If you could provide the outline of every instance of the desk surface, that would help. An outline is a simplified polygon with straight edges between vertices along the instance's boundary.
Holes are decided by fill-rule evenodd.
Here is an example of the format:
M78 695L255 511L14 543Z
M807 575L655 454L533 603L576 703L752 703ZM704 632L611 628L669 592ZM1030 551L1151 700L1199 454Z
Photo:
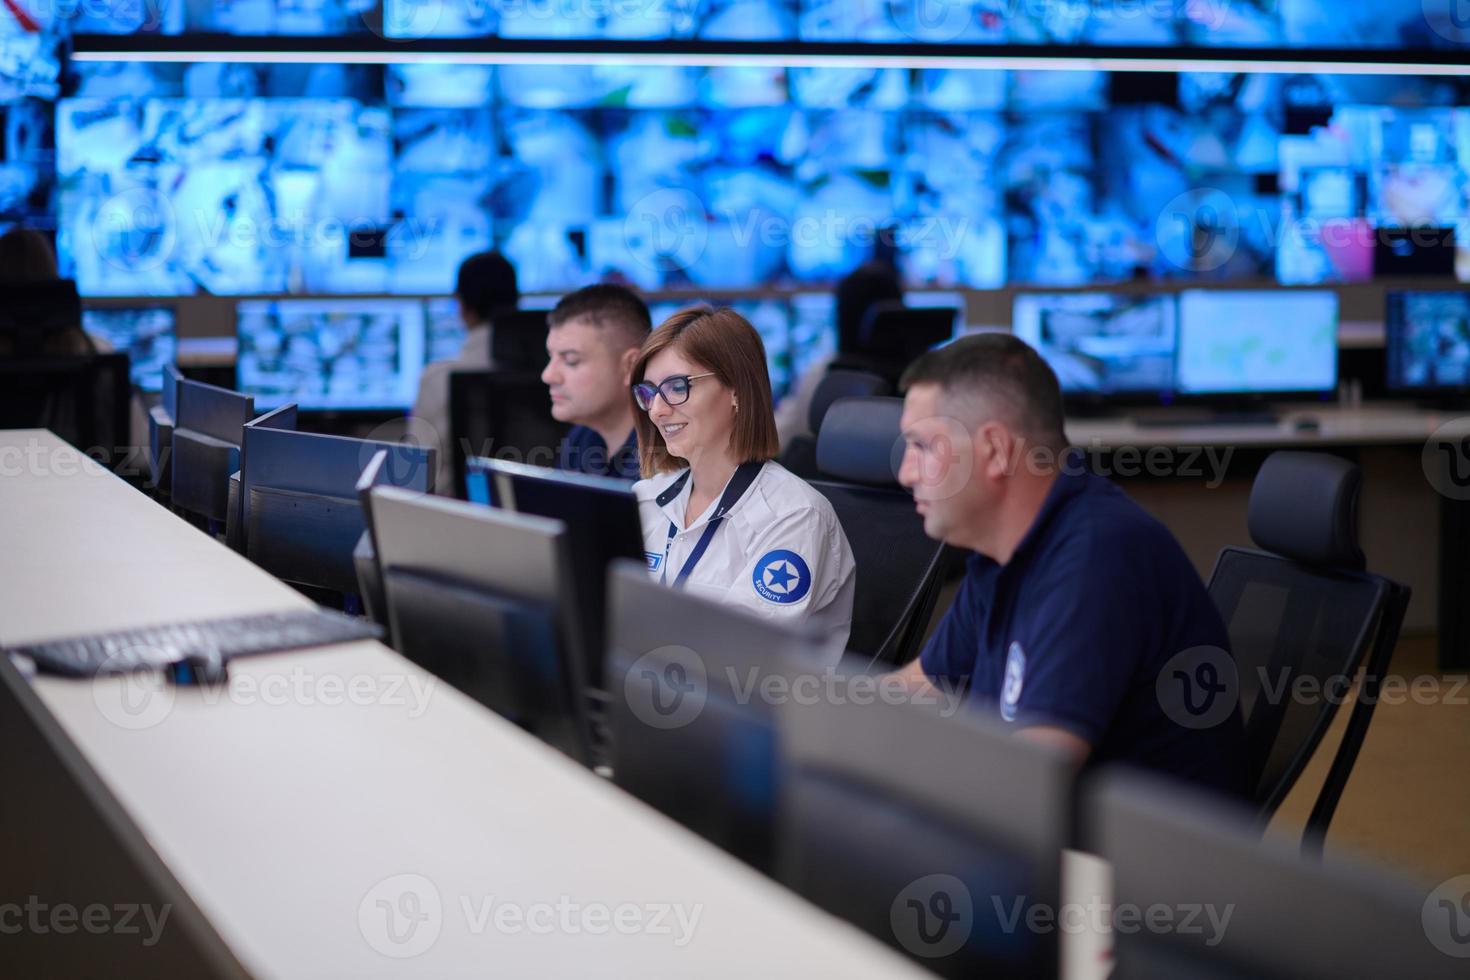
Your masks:
M138 693L137 682L113 677L96 683L37 677L33 689L246 970L259 977L710 976L922 976L908 960L804 902L426 674L378 643L367 642L237 661L227 694L166 688ZM46 432L0 431L0 608L0 644L153 622L302 606L307 600L136 492Z
M1330 406L1315 407L1295 405L1278 412L1279 420L1276 424L1202 425L1139 425L1139 418L1168 418L1167 410L1152 409L1136 416L1101 418L1068 417L1065 430L1072 443L1083 448L1111 449L1126 446L1189 446L1288 447L1306 449L1316 446L1422 444L1434 436L1458 439L1470 434L1470 413L1424 411L1405 405L1369 403L1357 408ZM1312 419L1319 423L1316 430L1297 429L1298 421Z

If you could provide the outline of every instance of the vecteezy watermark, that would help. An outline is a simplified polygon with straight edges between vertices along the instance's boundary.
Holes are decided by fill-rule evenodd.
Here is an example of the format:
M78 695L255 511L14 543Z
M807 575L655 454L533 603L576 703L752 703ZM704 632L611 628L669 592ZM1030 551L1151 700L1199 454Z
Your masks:
M181 10L183 0L27 0L23 8L38 23L57 25L63 22L82 20L100 21L116 27L127 26L127 33L156 33L165 23L167 11ZM72 30L88 30L85 26Z
M1215 727L1223 723L1233 715L1240 701L1240 684L1236 663L1230 653L1216 646L1200 645L1182 651L1171 658L1160 671L1156 679L1156 697L1165 715L1176 724L1189 729L1201 730Z
M1426 936L1439 951L1450 957L1470 959L1470 875L1460 875L1442 883L1429 894L1422 908L1422 923Z
M150 729L168 718L185 690L188 698L213 706L223 702L236 706L278 709L288 706L335 708L377 706L402 709L410 720L424 715L438 682L432 676L415 673L352 674L315 673L298 664L286 669L261 673L238 673L219 684L179 688L169 682L164 667L171 659L171 651L132 647L118 650L111 659L123 662L150 664L156 666L119 673L100 673L92 680L93 700L102 716L124 730Z
M150 472L149 447L132 445L116 446L93 446L81 449L68 445L58 445L32 438L24 444L0 447L0 478L54 476L69 478L87 472L89 460L125 478L146 476ZM161 447L160 458L165 459L170 447Z
M698 719L710 695L712 683L718 684L722 695L743 706L758 703L769 707L831 705L911 704L937 708L941 717L951 717L960 710L965 690L914 686L897 673L879 674L847 673L831 668L816 672L764 671L755 666L742 671L730 665L711 676L701 655L686 646L665 646L640 656L623 677L623 695L634 716L650 727L664 731L685 727Z
M541 38L561 35L567 24L626 23L649 24L662 20L667 27L663 34L678 36L690 34L696 25L694 15L699 0L388 0L384 7L380 34L390 40L416 40L439 33L441 23L446 25L443 34L459 36L468 30L475 34ZM363 20L371 29L378 30L376 20L365 15Z
M1322 676L1301 672L1288 667L1257 666L1242 678L1233 655L1218 647L1203 644L1178 653L1167 661L1156 677L1156 698L1165 715L1177 725L1192 729L1208 729L1227 722L1242 703L1244 682L1249 679L1255 705L1341 706L1349 701L1394 706L1413 703L1420 706L1470 705L1470 675L1421 675L1413 677L1392 674L1379 678L1364 677L1360 687L1356 675L1337 673Z
M927 959L949 956L963 947L972 935L975 923L975 908L970 890L962 880L950 874L931 874L910 883L895 898L890 907L890 926L899 945L914 956Z
M1095 899L1085 902L1064 903L1055 907L1042 903L1029 902L1023 895L1005 903L1000 896L991 896L991 904L1001 929L1010 935L1022 930L1040 935L1060 932L1071 935L1087 933L1098 934L1109 930L1122 934L1152 933L1203 937L1204 946L1213 948L1223 941L1235 908L1234 903L1220 906L1210 903L1155 903L1145 906L1128 903L1110 903Z
M1470 44L1470 4L1463 0L1422 0L1422 12L1427 25L1438 35L1454 44Z
M1456 418L1440 426L1425 443L1421 455L1421 464L1429 484L1441 495L1454 500L1470 500L1470 418Z
M991 894L985 904L978 903L967 883L952 874L929 874L910 883L896 896L890 907L890 927L899 945L918 958L932 959L948 956L963 948L977 930L991 934L1015 935L1025 933L1042 936L1060 932L1066 935L1141 932L1203 937L1204 946L1213 948L1223 941L1235 908L1233 904L1221 906L1208 903L1152 904L1147 906L1106 902L1097 897L1085 902L1047 903L1025 895L1007 896ZM987 912L994 919L981 917Z
M499 935L566 936L642 935L666 937L674 948L684 948L693 940L703 913L703 905L659 902L583 902L563 893L552 900L532 901L511 900L503 896L461 894L448 908L434 882L419 874L398 874L374 884L358 903L358 921L361 934L375 951L392 958L411 958L427 952L438 940L451 919L449 908L457 912L464 932L473 938L492 933Z
M38 935L71 935L79 931L94 935L139 936L141 946L151 948L159 942L172 908L169 903L158 906L145 903L93 903L81 906L68 903L48 903L36 895L29 895L24 903L14 902L0 903L0 936L12 936L27 933Z
M1179 194L1168 202L1157 218L1155 232L1157 245L1164 257L1179 269L1194 272L1213 272L1231 259L1237 250L1241 233L1239 216L1232 198L1224 192L1213 188L1196 188Z

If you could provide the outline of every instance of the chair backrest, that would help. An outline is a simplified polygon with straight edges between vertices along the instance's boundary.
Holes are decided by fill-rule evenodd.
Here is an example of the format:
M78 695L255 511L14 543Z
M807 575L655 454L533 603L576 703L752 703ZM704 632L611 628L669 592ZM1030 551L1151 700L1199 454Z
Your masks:
M777 714L786 767L780 806L779 877L816 904L900 948L943 976L1056 977L1055 936L1007 923L1012 915L1023 923L1034 908L1057 909L1062 851L1071 842L1073 766L1067 759L1036 744L1019 740L954 701L942 706L845 697L783 704Z
M129 420L130 381L128 356L123 353L56 358L0 358L0 428L44 428L81 450L100 448L113 455L131 443Z
M173 435L177 410L178 387L183 375L174 363L166 363L163 367L159 402L149 408L149 458L150 480L155 491L161 496L168 495L171 486L172 472L171 464Z
M223 525L228 520L230 475L239 470L239 453L245 425L254 415L253 398L214 385L183 379L177 383L177 399L173 439L171 496L174 506Z
M888 380L873 372L855 369L833 368L826 373L814 392L808 410L808 427L810 431L793 437L782 452L780 459L781 465L794 474L809 481L820 478L816 457L817 435L821 429L822 422L832 404L842 398L855 397L884 396L891 393L892 387Z
M573 599L567 534L562 522L382 486L371 488L373 525L393 645L401 654L579 761L589 763L591 756L579 643L581 612Z
M895 477L903 446L898 423L902 410L902 398L845 398L834 403L826 415L818 441L819 480L811 483L832 505L852 549L857 572L852 625L848 650L878 663L902 664L916 653L941 588L944 571L958 553L927 537L910 495L899 488Z
M546 345L549 328L548 310L517 309L497 313L492 316L491 363L500 370L540 373L550 360Z
M878 397L890 395L893 386L883 377L873 372L837 368L828 371L814 392L809 412L808 422L811 433L820 433L823 421L830 407L840 399L854 397Z
M773 703L760 695L767 678L782 678L788 686L799 673L821 675L829 661L820 635L807 628L790 629L656 583L642 563L618 562L610 569L608 649L604 672L610 697L608 712L614 782L751 865L769 871L773 856L777 785L780 779Z
M1207 977L1222 980L1377 980L1384 977L1447 978L1465 976L1465 955L1470 954L1470 915L1463 883L1457 894L1443 894L1338 856L1327 864L1305 859L1278 840L1260 840L1249 811L1139 772L1108 771L1099 775L1082 798L1083 847L1111 863L1114 909L1133 911L1134 928L1114 930L1116 977ZM1168 912L1150 927L1144 913L1159 907Z
M558 445L570 427L552 418L549 390L536 372L491 370L454 371L449 376L450 446L454 487L439 490L461 498L465 496L465 460L470 456L483 456L554 467Z
M435 449L416 446L294 431L292 427L272 426L273 412L245 426L240 487L243 551L253 562L283 580L355 595L358 581L352 553L367 526L357 488L363 470L380 450L389 456L377 478L381 484L400 486L420 492L431 492Z
M1208 590L1227 626L1239 680L1239 697L1245 726L1254 800L1267 820L1290 789L1318 745L1378 632L1392 583L1363 571L1354 524L1360 473L1355 465L1325 454L1279 452L1266 459L1255 481L1249 507L1249 526L1260 551L1231 547L1220 553ZM1297 685L1308 685L1315 695L1299 697Z
M7 340L13 356L32 357L41 356L47 340L51 335L69 328L80 330L83 319L81 302L75 281L69 278L48 281L7 284L0 288L0 336Z

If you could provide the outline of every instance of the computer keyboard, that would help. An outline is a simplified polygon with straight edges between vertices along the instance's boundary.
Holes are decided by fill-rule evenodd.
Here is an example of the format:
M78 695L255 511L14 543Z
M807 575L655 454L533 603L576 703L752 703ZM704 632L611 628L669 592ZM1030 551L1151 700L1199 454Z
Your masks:
M101 673L122 673L145 668L159 668L203 658L222 664L230 658L380 637L382 631L370 621L322 609L306 609L179 623L56 640L9 648L6 652L31 658L39 672L86 678Z

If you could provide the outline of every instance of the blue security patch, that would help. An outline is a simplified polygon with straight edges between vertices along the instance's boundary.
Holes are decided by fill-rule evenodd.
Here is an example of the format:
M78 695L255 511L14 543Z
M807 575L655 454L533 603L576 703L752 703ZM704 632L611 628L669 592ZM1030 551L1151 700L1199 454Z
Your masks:
M760 558L755 565L753 575L753 586L757 594L767 601L780 604L797 603L809 593L812 582L812 575L806 562L795 552L787 550L773 550Z
M653 572L658 571L662 562L664 555L654 552L645 552L645 557L648 571Z

